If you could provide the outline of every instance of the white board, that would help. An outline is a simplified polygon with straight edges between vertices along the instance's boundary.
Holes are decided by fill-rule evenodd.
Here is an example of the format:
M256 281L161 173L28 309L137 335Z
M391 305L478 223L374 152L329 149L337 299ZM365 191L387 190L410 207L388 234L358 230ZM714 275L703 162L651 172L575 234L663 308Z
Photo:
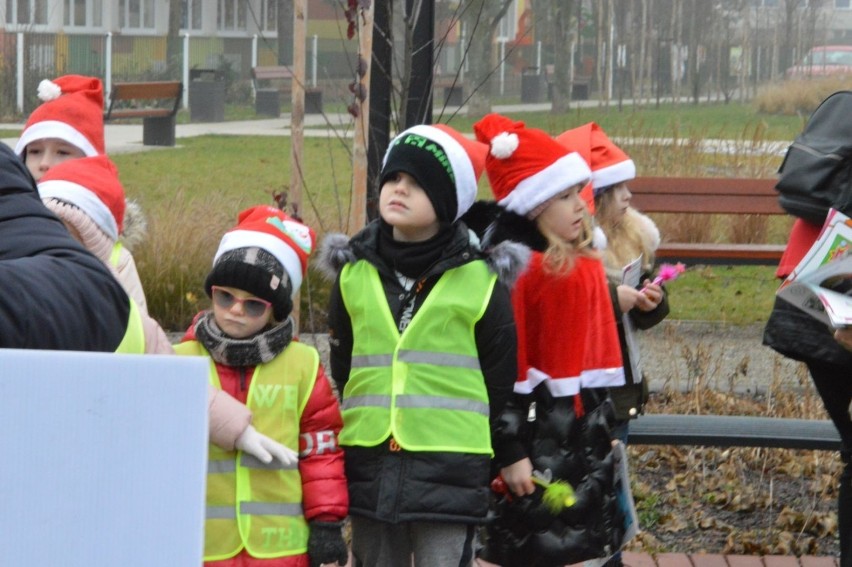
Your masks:
M205 479L207 462L207 361L201 357L153 356L0 349L0 544L4 564L38 567L149 567L153 565L196 567L202 564Z

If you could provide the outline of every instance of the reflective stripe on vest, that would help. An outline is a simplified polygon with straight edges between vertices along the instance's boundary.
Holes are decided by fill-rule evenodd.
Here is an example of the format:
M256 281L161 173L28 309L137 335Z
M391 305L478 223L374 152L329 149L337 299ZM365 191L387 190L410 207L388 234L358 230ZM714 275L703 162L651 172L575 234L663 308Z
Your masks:
M146 352L145 337L141 313L135 301L129 298L130 306L126 331L124 336L121 342L115 351L116 353L133 354L143 354Z
M121 252L123 246L120 242L116 242L110 254L109 263L112 267L117 268L119 263Z
M478 357L474 328L488 306L496 278L483 261L474 261L448 271L442 275L404 332L400 334L389 308L379 276L374 266L363 260L345 266L340 277L341 295L352 322L353 342L351 369L343 394L344 427L339 438L341 445L376 446L391 435L403 449L417 451L437 451L491 454L488 396Z
M307 553L308 526L303 514L301 479L297 465L285 469L277 460L267 465L250 455L237 451L226 451L210 443L208 462L204 561L216 561L233 557L245 548L253 558L271 558ZM298 447L300 418L308 399L318 372L319 356L316 350L300 343L293 342L279 355L270 362L256 367L249 389L246 404L253 413L253 424L260 431L288 447ZM210 356L199 342L191 341L174 346L177 354ZM218 389L220 384L215 365L211 359L210 383Z

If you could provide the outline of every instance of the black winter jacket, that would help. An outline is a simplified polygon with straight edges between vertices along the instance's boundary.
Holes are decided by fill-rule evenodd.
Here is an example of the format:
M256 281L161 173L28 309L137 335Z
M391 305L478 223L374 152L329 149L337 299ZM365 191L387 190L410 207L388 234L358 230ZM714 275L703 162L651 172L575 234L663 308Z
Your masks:
M534 469L556 480L568 481L575 490L578 502L556 514L549 511L543 501L540 486L534 495L520 498L503 493L496 496L492 510L494 517L486 526L486 540L480 558L509 567L521 566L550 567L576 563L606 556L617 550L624 533L624 516L617 504L615 489L615 465L610 433L616 419L606 389L584 389L579 393L585 413L578 416L576 396L552 397L546 383L541 383L529 395L513 394L501 415L496 430L494 475L501 469L528 456ZM533 221L506 211L490 202L477 202L466 217L482 236L485 248L509 240L521 243L534 250L544 251L548 243Z
M477 523L485 518L488 507L490 458L486 455L438 452L389 451L389 441L374 447L345 446L346 470L350 494L350 513L388 522L423 521L439 521ZM346 237L331 234L324 242L320 255L321 268L335 277L329 302L329 319L331 348L330 365L332 376L341 395L348 379L353 341L351 320L341 297L339 273L345 262L366 259L378 269L391 313L399 324L401 302L407 297L393 270L378 254L379 222L373 222L346 243ZM475 338L481 367L489 397L490 414L493 425L511 393L517 375L516 332L508 287L498 281L485 312L475 327ZM452 239L440 258L417 282L414 309L415 314L444 271L484 257L464 225L456 222ZM516 260L523 264L527 255L525 250Z
M60 220L43 205L38 195L34 181L26 167L10 148L0 142L0 295L0 348L42 349L88 351L114 351L123 339L129 315L129 299L120 284L102 263L72 238Z

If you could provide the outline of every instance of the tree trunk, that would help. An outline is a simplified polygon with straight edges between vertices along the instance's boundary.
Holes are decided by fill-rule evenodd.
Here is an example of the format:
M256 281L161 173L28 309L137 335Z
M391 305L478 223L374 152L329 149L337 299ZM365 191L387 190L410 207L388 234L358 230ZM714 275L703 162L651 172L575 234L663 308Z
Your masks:
M572 37L573 33L571 24L574 7L574 0L552 0L551 4L552 46L567 46L569 53L555 54L554 59L554 69L551 106L551 112L555 114L565 113L570 107L572 83L571 83L573 64L571 47L576 40Z
M469 33L470 48L467 55L470 66L470 77L469 81L473 90L467 102L468 106L467 116L477 118L491 112L492 83L491 78L497 68L494 58L494 34L499 23L511 4L513 0L502 0L498 3L494 0L470 0L468 6L464 8L462 18Z
M177 0L171 0L169 3L169 13L167 39L167 74L169 79L179 79L181 76L182 44L180 36L181 10L181 2Z
M272 0L277 2L278 60L278 65L292 65L293 59L293 25L294 19L293 0Z

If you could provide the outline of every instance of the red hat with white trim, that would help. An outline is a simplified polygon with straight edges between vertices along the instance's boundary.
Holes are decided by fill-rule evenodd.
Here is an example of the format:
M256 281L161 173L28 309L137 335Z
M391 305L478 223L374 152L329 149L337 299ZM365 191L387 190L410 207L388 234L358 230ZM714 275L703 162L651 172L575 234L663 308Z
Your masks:
M591 123L590 135L592 180L594 187L595 197L608 187L634 179L636 175L636 168L634 162L623 150L610 140L602 128L595 123Z
M308 258L315 245L315 234L311 228L272 206L254 206L239 213L237 226L224 234L214 257L213 267L205 282L205 290L210 296L213 285L232 287L249 292L272 303L276 320L282 320L292 311L292 300L301 285L308 266Z
M590 169L579 153L568 149L542 130L525 127L524 122L516 122L504 116L492 113L487 115L473 126L478 140L489 145L490 149L486 159L486 169L493 193L499 205L514 213L525 216L535 216L543 210L542 206L552 199L561 195L574 185L587 183L591 175Z
M124 190L119 178L117 168L106 155L95 156L65 161L49 169L38 182L38 191L42 200L53 199L75 206L87 214L98 227L113 241L117 240L123 229L126 203Z
M42 80L38 87L38 97L44 102L30 114L23 131L15 147L15 153L22 157L27 146L34 141L46 139L60 139L77 147L87 156L105 154L103 111L104 107L102 82L98 78L78 75L66 75L52 80Z
M591 134L593 126L596 126L592 121L578 127L570 129L557 136L556 140L570 150L577 151L591 168L592 157L591 140ZM580 195L586 203L590 213L594 215L595 211L593 184L591 178L589 182L581 191Z

